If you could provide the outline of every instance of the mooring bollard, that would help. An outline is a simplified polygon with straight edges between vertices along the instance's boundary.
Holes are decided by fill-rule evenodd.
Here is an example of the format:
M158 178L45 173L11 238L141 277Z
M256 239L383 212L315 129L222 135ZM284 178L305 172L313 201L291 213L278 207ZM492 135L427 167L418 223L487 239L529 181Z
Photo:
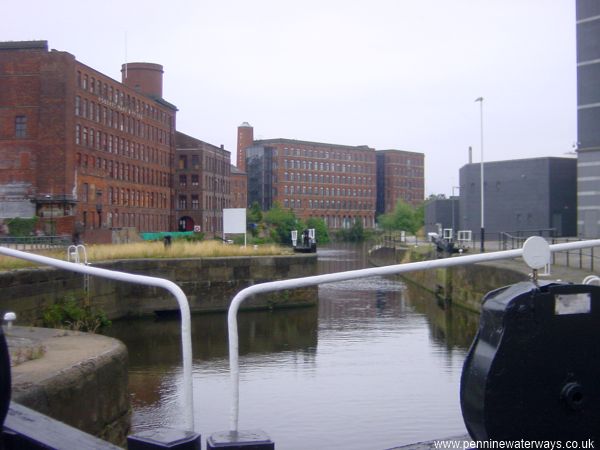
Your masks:
M228 431L213 433L207 440L207 450L216 450L220 449L237 450L275 450L275 443L270 439L268 435L261 430L242 430L240 431Z
M201 450L201 435L190 431L185 431L168 428L158 428L153 430L143 431L127 437L127 446L128 450L158 450L162 449L177 450Z

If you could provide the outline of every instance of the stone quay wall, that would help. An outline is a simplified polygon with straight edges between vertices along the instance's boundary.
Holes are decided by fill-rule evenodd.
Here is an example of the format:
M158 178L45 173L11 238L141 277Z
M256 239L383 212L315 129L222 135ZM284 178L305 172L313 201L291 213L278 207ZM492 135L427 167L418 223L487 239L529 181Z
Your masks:
M14 311L17 315L17 323L24 325L40 325L45 308L63 299L70 297L88 301L93 307L102 309L109 319L152 314L156 311L177 311L178 307L176 300L169 292L161 288L111 280L92 276L86 281L86 275L52 268L44 268L14 270L0 273L0 311ZM313 254L301 255L183 259L159 259L123 260L93 264L93 266L125 272L169 279L179 285L188 297L192 313L226 311L234 295L244 288L254 284L270 281L316 275L317 257ZM243 309L254 309L305 306L317 304L317 287L304 288L258 295L244 303Z

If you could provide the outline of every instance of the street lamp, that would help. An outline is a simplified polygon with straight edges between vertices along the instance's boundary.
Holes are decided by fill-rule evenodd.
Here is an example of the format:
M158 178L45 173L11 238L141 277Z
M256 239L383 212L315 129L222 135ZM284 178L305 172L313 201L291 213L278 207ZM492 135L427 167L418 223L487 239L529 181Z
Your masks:
M483 97L479 97L474 101L480 103L480 128L481 150L480 174L481 184L481 236L480 251L482 254L485 250L485 233L484 210L484 155L483 122Z

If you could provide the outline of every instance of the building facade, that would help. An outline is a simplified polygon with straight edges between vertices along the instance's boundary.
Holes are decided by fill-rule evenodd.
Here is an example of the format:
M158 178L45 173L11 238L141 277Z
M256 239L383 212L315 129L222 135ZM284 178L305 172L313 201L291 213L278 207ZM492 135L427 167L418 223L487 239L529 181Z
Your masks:
M245 121L238 129L238 161L245 161L248 186L248 206L257 201L263 210L269 210L276 202L286 209L291 209L301 220L311 217L322 218L330 228L349 228L357 219L366 228L374 228L376 213L391 212L400 198L413 205L422 203L424 196L424 154L395 150L376 151L368 146L351 146L284 139L254 140L252 127Z
M223 230L223 208L231 208L231 175L230 152L221 147L217 147L177 131L176 136L176 175L175 211L178 231L191 231L202 232L210 236L221 235Z
M419 206L424 201L424 163L425 155L421 153L396 150L378 150L376 154L377 168L377 215L393 211L398 201L401 200L413 206Z
M231 171L231 208L248 208L248 189L247 174L236 167L232 165L230 169Z
M70 53L55 50L49 51L47 41L0 43L0 158L3 162L0 171L0 203L10 196L12 207L2 215L39 216L47 234L69 234L79 231L88 236L94 235L94 231L123 227L134 227L139 231L169 230L174 227L172 181L175 144L176 107L162 98L162 67L156 64L132 63L123 66L121 83L77 61Z
M425 233L438 233L441 237L444 229L452 229L455 236L458 230L460 213L459 215L459 197L454 196L449 198L430 198L425 203L424 209Z
M555 229L555 236L574 236L576 232L576 183L577 161L573 158L544 157L518 160L488 162L484 164L484 219L486 240L498 240L498 233L530 232L537 235L540 230ZM481 190L480 163L464 165L460 170L460 209L459 230L471 230L474 238L480 238L481 220Z
M577 208L578 216L577 223L579 236L585 238L600 238L600 3L594 0L576 0L577 66L577 111L578 129L577 136L578 164L577 187L578 204Z
M376 191L375 150L366 146L347 146L285 139L257 140L246 151L246 165L248 177L248 203L258 202L265 211L276 203L286 209L291 209L297 217L304 220L310 217L322 218L330 228L348 228L356 221L360 221L365 228L373 228L375 224L375 211Z

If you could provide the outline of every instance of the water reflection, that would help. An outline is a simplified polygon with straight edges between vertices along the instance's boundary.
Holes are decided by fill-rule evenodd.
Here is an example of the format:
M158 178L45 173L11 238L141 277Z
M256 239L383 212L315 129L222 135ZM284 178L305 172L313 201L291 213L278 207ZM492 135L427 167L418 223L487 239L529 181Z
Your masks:
M462 363L478 318L458 309L442 310L431 297L394 279L373 277L319 286L319 307L272 311L241 313L239 318L241 370L240 428L262 428L269 433L280 450L313 448L378 449L465 432L458 405L458 385ZM180 333L178 320L141 319L116 322L110 333L126 342L130 352L130 382L134 409L133 422L136 431L159 425L179 426L181 403ZM229 378L227 356L226 316L222 314L193 316L194 382L197 430L205 434L228 428L229 410ZM319 251L319 273L325 273L367 267L367 256L362 246L340 246Z

